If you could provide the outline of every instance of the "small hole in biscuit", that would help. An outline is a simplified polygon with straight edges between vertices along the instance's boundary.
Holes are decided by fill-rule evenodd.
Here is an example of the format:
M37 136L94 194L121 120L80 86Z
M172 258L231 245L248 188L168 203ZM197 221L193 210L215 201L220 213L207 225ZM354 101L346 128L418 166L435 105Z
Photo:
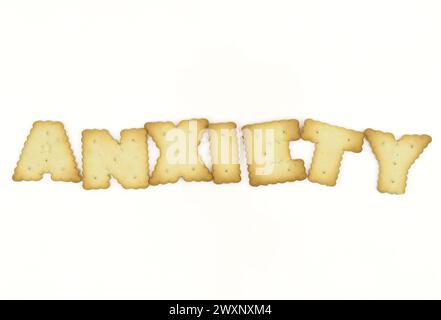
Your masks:
M414 147L413 143L412 145L410 145L411 148L415 148Z
M30 167L26 168L30 171L33 169Z
M352 140L349 138L346 140L349 142Z
M391 183L394 184L396 182L393 180L391 180Z
M117 160L117 158L113 158L113 161L116 162Z
M283 130L283 134L286 134L286 130Z
M137 176L133 176L133 179L137 179Z
M97 180L97 177L95 175L94 180Z
M48 159L45 159L45 163L48 163Z
M195 171L196 168L194 167L193 166L192 171Z
M289 168L286 170L289 172L292 170Z
M396 166L397 164L397 162L393 162L393 165Z
M319 131L316 131L316 134L319 134Z
M385 145L385 142L384 141L380 144Z
M225 173L228 173L228 169L225 169Z
M326 174L326 171L322 171L322 174Z
M166 132L163 132L162 135L164 138L166 136Z
M135 142L135 139L131 139L132 142Z
M46 131L46 135L49 135L49 131Z

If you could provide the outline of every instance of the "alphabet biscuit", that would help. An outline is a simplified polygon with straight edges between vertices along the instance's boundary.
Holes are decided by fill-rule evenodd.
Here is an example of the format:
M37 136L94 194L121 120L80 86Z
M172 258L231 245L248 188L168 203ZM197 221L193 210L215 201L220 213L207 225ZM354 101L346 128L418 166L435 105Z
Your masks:
M302 139L313 142L315 146L312 162L308 175L309 181L329 186L334 186L337 180L344 152L349 151L358 153L361 152L363 143L363 133L356 131L335 126L310 119L306 119L304 125L302 132Z
M213 180L216 184L231 183L236 183L241 181L241 177L240 166L238 158L237 127L235 123L230 122L228 123L209 124L209 129L210 147L212 163L212 170Z
M110 187L110 177L112 176L125 188L130 189L147 188L149 179L147 139L147 134L145 129L128 129L121 132L121 142L115 141L107 130L84 130L82 134L83 172L83 187L86 189L104 189Z
M371 129L366 129L365 135L379 163L379 172L377 188L381 193L401 194L405 193L407 181L407 176L409 169L431 141L431 137L427 135L404 135L397 141L393 134Z
M34 123L25 143L17 165L14 171L13 181L40 181L45 173L50 173L52 180L56 181L73 182L78 182L82 180L64 127L61 122L45 121L38 121Z
M160 155L150 179L150 184L154 185L171 183L175 183L181 178L188 182L191 181L212 181L212 175L209 170L202 161L198 153L198 149L203 131L208 127L208 121L205 119L182 120L176 127L172 122L156 122L146 123L145 127L147 131L160 150Z
M289 144L290 141L295 141L300 139L300 133L299 122L296 120L284 120L248 125L242 128L245 144L248 167L250 185L256 186L296 181L306 179L306 173L303 160L295 160L291 159Z

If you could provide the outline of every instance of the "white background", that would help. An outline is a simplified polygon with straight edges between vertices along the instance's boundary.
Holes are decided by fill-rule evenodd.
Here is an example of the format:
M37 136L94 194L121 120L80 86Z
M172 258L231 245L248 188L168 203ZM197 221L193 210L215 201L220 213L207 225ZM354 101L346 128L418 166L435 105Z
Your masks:
M0 298L348 298L441 298L440 122L441 90L441 2L435 1L224 1L0 1L0 131L1 141L0 200ZM245 166L241 184L217 186L211 183L180 183L135 191L125 190L114 182L109 190L84 191L80 184L53 182L47 178L39 182L13 182L11 176L29 129L35 120L58 120L64 123L80 166L81 130L88 128L108 128L117 138L122 128L142 127L145 121L168 120L177 121L194 117L207 117L211 122L234 121L239 125L272 120L312 118L359 131L371 127L397 134L431 134L433 141L411 169L405 196L383 195L376 191L377 163L366 141L362 154L345 153L337 187L330 188L305 181L257 188L249 187ZM292 154L310 164L312 146L306 142L292 143Z

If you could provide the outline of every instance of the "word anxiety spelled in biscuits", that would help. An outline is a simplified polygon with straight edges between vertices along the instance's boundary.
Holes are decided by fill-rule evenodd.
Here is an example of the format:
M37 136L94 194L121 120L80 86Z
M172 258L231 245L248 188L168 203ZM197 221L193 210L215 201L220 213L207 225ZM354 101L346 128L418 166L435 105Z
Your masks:
M112 177L125 188L130 189L146 188L150 185L174 183L181 179L188 181L212 181L217 184L234 183L241 181L241 173L239 159L239 143L237 125L232 122L211 124L205 119L191 119L175 124L171 122L149 122L142 128L122 130L119 142L106 130L84 130L82 134L82 174L78 168L63 124L59 122L45 121L35 122L25 143L13 176L14 181L36 181L42 179L44 174L49 173L53 181L82 182L85 189L101 189L108 188ZM246 125L241 131L245 148L250 186L257 186L297 181L307 179L312 182L332 187L336 184L345 152L361 152L364 139L368 141L379 163L378 190L384 193L401 194L405 192L408 170L431 141L431 137L427 135L404 135L398 141L393 134L371 129L360 132L308 119L301 128L299 121L293 119ZM303 159L292 159L289 143L300 139L311 142L315 145L311 166L307 172ZM210 170L202 160L198 150L201 143L202 134L208 131L212 166ZM148 145L149 136L159 148L160 154L152 174L149 176Z

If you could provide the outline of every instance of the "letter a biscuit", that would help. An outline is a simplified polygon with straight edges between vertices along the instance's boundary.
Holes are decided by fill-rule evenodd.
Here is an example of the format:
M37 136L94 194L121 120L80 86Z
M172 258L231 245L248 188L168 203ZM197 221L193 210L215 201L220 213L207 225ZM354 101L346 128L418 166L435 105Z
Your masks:
M78 182L82 180L66 133L62 122L44 121L35 122L25 143L21 154L13 175L13 180L18 181L40 181L45 173L50 173L52 180L56 181L73 182Z

